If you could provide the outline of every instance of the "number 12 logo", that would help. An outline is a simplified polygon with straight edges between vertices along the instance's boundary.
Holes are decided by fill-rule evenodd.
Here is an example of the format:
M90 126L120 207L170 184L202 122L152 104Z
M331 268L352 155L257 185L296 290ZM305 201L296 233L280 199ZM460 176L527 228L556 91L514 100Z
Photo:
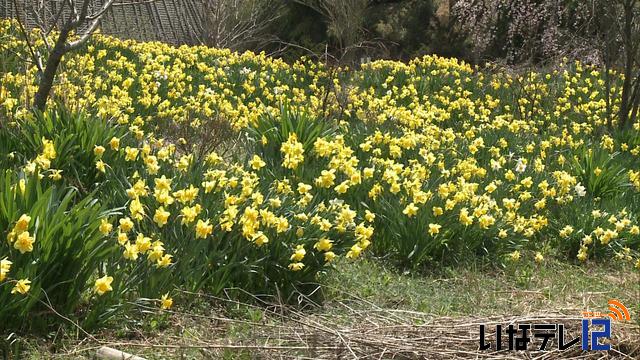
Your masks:
M606 351L611 349L611 343L604 344L600 344L597 339L605 338L609 339L611 336L611 319L606 319L595 318L591 319L582 319L582 350L602 350ZM603 330L597 330L591 331L591 341L589 344L589 328L590 324L596 326L603 326Z

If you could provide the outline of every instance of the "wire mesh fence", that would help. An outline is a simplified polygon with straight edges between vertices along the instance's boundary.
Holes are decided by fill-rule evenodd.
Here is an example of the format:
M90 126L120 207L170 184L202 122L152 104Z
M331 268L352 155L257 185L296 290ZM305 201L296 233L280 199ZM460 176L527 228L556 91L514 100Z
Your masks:
M198 0L120 0L115 2L111 9L103 17L100 29L102 33L125 39L132 39L142 41L160 41L176 45L197 43L200 18ZM0 18L14 18L18 17L30 28L37 26L37 14L34 14L33 7L28 6L29 2L34 0L0 0ZM63 6L64 0L48 0L40 10L55 14ZM93 9L99 9L105 0L93 0L90 6ZM69 16L68 6L63 12L63 16Z

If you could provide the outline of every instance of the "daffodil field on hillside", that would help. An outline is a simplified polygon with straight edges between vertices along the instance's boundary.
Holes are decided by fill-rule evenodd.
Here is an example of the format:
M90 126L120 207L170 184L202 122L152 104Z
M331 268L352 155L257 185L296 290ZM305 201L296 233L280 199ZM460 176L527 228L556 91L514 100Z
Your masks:
M480 69L454 59L426 57L407 62L376 61L355 69L329 67L306 59L290 64L264 55L206 48L126 41L95 35L86 47L64 59L47 113L32 112L29 105L37 88L37 69L24 61L28 50L11 22L3 21L0 25L0 229L0 320L20 328L24 317L33 316L32 326L48 326L52 310L80 318L85 326L98 324L135 301L170 308L176 288L217 293L234 286L256 294L277 294L290 301L311 288L318 272L330 271L332 262L341 257L353 261L364 254L388 258L400 268L421 269L483 257L499 265L521 261L543 262L550 257L569 262L614 261L640 267L640 126L618 129L615 118L607 119L607 108L616 111L619 88L613 85L609 106L600 69L574 62L541 72L513 73L490 66Z

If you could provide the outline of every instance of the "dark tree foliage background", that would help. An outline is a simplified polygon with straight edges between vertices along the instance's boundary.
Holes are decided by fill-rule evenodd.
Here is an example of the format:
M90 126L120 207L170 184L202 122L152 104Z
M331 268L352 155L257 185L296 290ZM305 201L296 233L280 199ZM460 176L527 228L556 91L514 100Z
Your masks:
M640 20L640 0L387 0L280 0L283 4L281 16L269 29L274 40L261 49L288 58L304 55L327 54L336 59L344 59L344 52L350 53L349 61L359 61L363 58L385 58L405 60L427 54L461 58L471 63L482 64L487 61L496 61L508 64L540 64L553 63L562 58L577 59L590 63L602 63L607 55L601 48L607 43L623 43L624 7L631 8L635 15L632 21L632 31L636 31ZM340 19L361 25L356 35L358 40L347 49L340 48L341 41L330 29L337 27L326 8L349 10Z
M370 0L365 2L366 6L358 43L348 50L356 54L350 58L383 58L407 60L413 57L434 53L445 56L466 57L468 52L465 37L461 28L457 26L450 12L449 1L427 0ZM273 29L278 41L267 46L267 50L276 51L286 48L281 55L291 59L301 55L322 55L326 53L335 59L341 58L338 40L329 33L330 25L322 12L316 10L312 1L290 1L286 1L285 14ZM342 2L356 2L359 0L342 0Z

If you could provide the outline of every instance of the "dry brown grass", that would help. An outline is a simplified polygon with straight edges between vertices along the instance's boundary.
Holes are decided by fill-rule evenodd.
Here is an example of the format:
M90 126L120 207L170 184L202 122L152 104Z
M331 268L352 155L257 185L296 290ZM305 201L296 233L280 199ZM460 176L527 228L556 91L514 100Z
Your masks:
M493 331L498 323L504 328L510 324L560 323L565 325L568 340L580 337L581 309L568 308L549 313L534 313L517 316L441 316L413 311L381 308L363 299L357 299L332 304L333 310L328 312L309 304L304 310L282 306L265 307L216 298L216 302L222 302L260 312L253 320L172 310L170 320L173 333L147 338L141 333L134 334L129 341L115 340L107 334L97 343L85 340L60 353L63 358L91 355L99 346L105 345L149 358L242 358L287 359L448 359L456 358L531 359L579 358L584 359L617 358L640 359L640 325L632 322L613 322L612 351L606 352L582 352L579 343L566 351L559 352L554 338L546 351L515 352L511 351L479 350L479 324L486 324L488 342L494 340ZM541 339L532 339L530 349L537 349ZM507 339L503 334L503 345Z

